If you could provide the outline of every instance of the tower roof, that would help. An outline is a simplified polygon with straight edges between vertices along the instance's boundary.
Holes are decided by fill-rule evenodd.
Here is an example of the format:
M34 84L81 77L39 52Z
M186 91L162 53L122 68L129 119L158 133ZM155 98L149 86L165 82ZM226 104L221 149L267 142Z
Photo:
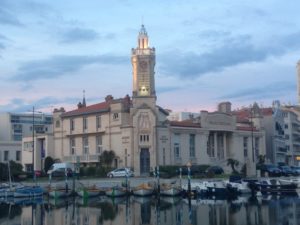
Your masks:
M139 34L142 35L147 35L147 32L144 25L142 23L141 28Z

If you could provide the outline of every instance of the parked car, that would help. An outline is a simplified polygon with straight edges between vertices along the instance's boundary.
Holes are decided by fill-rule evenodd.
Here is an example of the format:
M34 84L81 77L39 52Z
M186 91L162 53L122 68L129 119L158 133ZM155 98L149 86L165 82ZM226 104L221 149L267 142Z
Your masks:
M279 166L279 168L281 171L281 175L286 176L293 176L294 175L294 171L288 166Z
M264 164L262 165L261 166L261 172L267 173L270 176L281 176L282 172L276 165L270 164Z
M114 170L113 170L108 173L107 172L107 176L111 178L116 177L125 177L127 175L129 177L135 176L134 175L133 171L129 168L119 168Z
M211 166L207 168L205 172L207 174L211 173L216 174L223 174L224 172L223 168L219 166Z
M295 176L296 176L300 175L300 166L291 166L291 168Z

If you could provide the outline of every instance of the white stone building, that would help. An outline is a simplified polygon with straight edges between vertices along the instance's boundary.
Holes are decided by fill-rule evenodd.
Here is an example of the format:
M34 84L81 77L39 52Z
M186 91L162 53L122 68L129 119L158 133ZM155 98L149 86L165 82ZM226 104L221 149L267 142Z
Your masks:
M167 121L168 111L156 105L156 97L154 72L155 62L155 49L148 46L148 36L143 24L138 37L138 47L132 50L131 60L133 69L133 91L131 97L127 95L123 98L115 99L109 94L104 102L87 106L85 100L74 110L66 112L63 108L54 110L53 118L54 122L54 146L53 153L55 158L59 158L63 161L76 162L83 164L94 164L98 162L100 154L105 150L112 150L117 154L112 165L116 167L132 167L136 175L147 174L157 165L186 165L189 161L193 164L216 164L226 167L227 158L233 158L239 161L241 165L246 164L248 174L254 175L256 159L258 154L265 154L265 140L264 131L258 126L254 126L248 121L237 121L231 110L231 104L227 102L220 104L217 112L211 113L202 111L200 117L196 117L183 121Z

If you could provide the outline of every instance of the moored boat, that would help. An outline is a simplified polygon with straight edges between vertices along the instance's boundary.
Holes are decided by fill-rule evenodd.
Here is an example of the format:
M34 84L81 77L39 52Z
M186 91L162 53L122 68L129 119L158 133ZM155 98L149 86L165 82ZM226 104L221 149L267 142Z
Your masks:
M160 188L160 195L165 196L176 196L181 194L182 193L182 189L181 187L170 184L165 184L163 183Z
M128 194L128 190L127 192L126 188L115 186L117 187L114 187L110 188L105 191L105 194L110 197L119 197L124 196Z
M276 179L264 179L254 184L257 190L258 190L263 194L293 194L297 193L296 188L297 190L297 184L293 183L283 183Z
M228 192L228 190L226 186L225 182L221 181L211 181L206 184L207 189L207 193L208 195L219 196L227 196Z
M100 194L102 190L102 189L97 187L94 185L89 187L84 187L80 188L76 191L79 196L84 198L95 197L99 195L100 195Z
M70 189L66 188L51 188L48 190L48 194L50 197L57 198L64 198L70 196L72 193Z
M25 187L16 188L13 193L15 198L34 197L42 196L44 192L44 190L39 186L23 186Z
M143 183L138 186L132 189L133 194L139 196L147 196L152 195L154 191L154 187L150 186L149 184Z

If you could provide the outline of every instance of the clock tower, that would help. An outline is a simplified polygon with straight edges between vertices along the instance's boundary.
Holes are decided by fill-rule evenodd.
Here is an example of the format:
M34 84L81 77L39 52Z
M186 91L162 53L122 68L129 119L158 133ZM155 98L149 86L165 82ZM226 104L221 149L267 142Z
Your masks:
M138 36L138 45L136 49L132 49L132 53L131 60L133 68L133 98L152 98L156 99L155 86L154 76L155 72L154 73L155 59L155 48L150 48L149 43L148 36L144 25L142 25Z

